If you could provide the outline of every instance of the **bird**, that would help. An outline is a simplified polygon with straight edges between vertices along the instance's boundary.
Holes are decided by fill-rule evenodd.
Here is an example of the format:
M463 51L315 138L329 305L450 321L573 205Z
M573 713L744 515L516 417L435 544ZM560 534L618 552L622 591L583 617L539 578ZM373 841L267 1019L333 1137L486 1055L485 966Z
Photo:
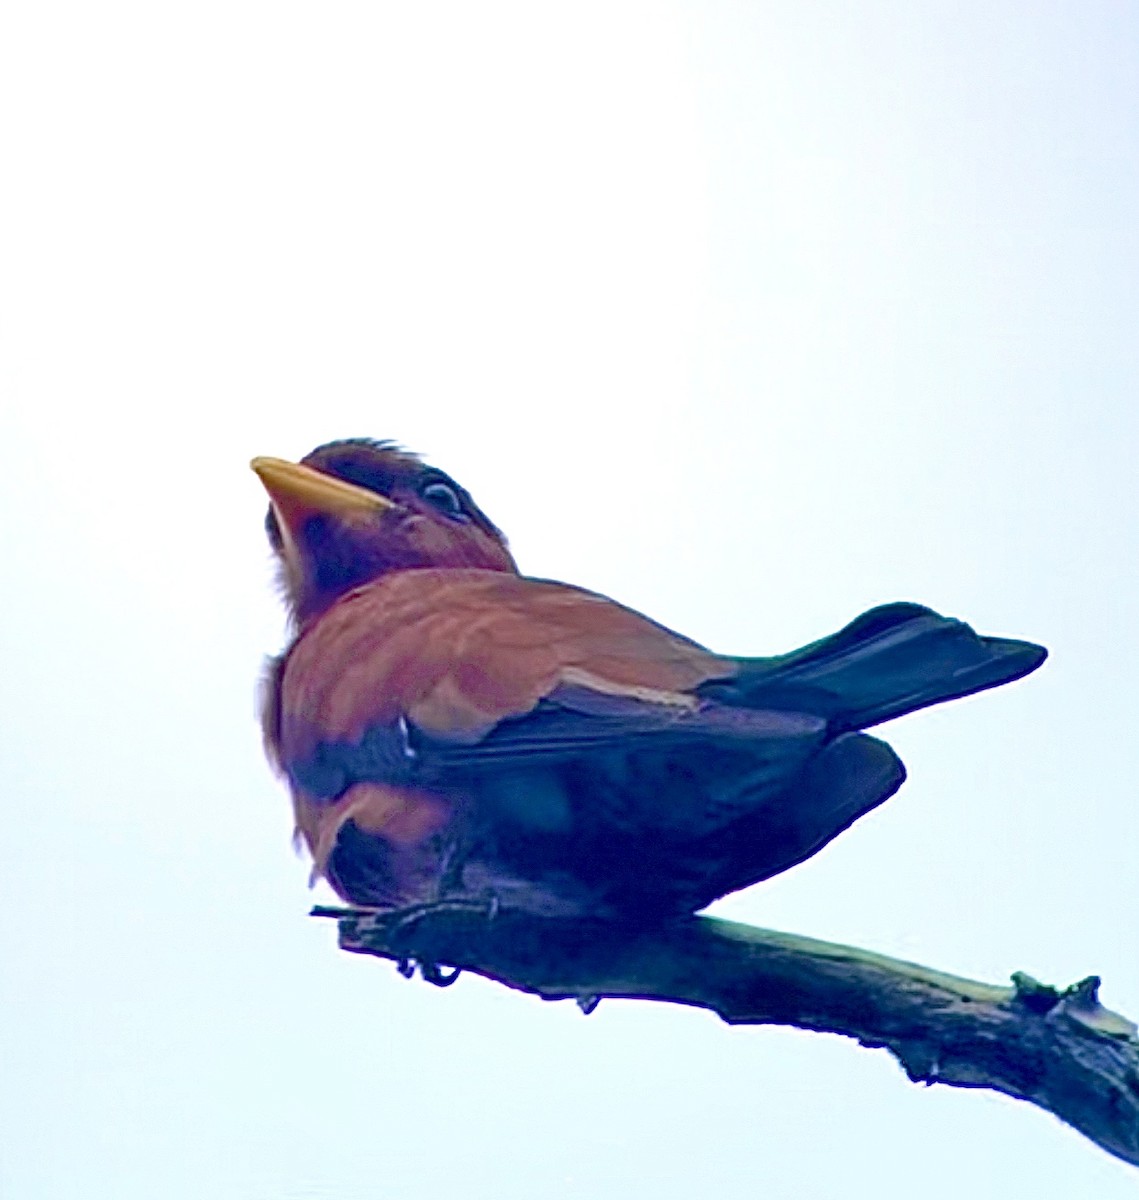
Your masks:
M503 535L456 480L392 441L349 437L319 446L299 462L259 456L251 465L270 497L266 528L289 618L289 643L266 670L261 718L267 756L291 789L297 837L321 877L351 906L391 913L460 899L552 918L596 918L644 925L691 916L722 897L795 867L895 793L907 775L893 749L864 730L912 711L1016 680L1039 667L1048 652L1029 641L978 635L969 625L912 602L885 603L808 646L766 658L720 655L613 600L575 585L522 575Z

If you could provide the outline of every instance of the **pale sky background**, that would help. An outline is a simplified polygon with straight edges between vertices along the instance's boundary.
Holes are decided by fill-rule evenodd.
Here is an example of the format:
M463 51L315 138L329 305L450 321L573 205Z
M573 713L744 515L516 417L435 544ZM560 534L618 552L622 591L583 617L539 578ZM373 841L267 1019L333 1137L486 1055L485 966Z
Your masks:
M875 602L917 599L993 632L1044 641L1054 657L1030 680L886 726L911 771L904 791L808 864L719 906L736 919L848 942L997 983L1019 968L1060 986L1100 972L1106 1004L1139 1018L1136 739L1139 388L1139 7L1126 1L671 3L17 3L0 16L0 654L0 787L7 855L0 886L0 1196L5 1200L246 1200L564 1197L753 1200L1135 1197L1139 1176L1045 1114L991 1094L914 1087L885 1053L788 1029L731 1029L701 1011L606 1001L591 1018L470 978L443 992L337 950L332 926L308 919L307 867L291 853L288 801L261 758L254 682L284 633L261 526L266 498L246 462L350 434L397 438L457 476L510 535L523 569L600 589L725 652L775 653L829 632Z

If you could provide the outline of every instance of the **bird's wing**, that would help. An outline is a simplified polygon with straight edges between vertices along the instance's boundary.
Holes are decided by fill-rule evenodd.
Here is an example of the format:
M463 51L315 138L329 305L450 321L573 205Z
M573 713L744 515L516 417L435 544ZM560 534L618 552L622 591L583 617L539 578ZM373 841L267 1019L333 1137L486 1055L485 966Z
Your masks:
M310 794L331 796L359 778L427 781L457 770L468 772L578 756L606 747L641 742L716 740L748 745L777 778L796 768L826 734L824 720L793 711L741 710L693 695L699 683L732 673L735 664L603 597L563 585L482 571L422 570L391 576L347 596L300 636L279 671L278 700L266 725L284 768Z
M558 686L524 715L504 719L475 742L410 730L408 747L428 773L457 770L478 771L572 758L618 746L625 750L663 752L666 743L679 747L700 742L745 746L757 756L766 755L784 763L789 754L798 760L821 742L826 732L826 722L814 715L769 709L739 709L712 702L683 705L598 691L580 683Z
M417 570L397 573L347 595L299 636L281 670L279 738L286 756L317 740L356 741L373 727L404 720L430 737L475 743L501 721L526 714L561 686L683 710L699 706L691 691L699 682L731 672L733 664L608 599L569 586L479 570Z

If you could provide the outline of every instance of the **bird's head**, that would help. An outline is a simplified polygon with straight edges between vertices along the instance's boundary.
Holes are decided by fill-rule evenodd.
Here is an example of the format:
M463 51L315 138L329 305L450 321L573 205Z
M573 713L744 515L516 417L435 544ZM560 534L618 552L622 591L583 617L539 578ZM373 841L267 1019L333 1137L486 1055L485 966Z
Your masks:
M391 443L348 438L317 447L298 464L274 458L255 458L251 464L271 497L266 527L270 543L280 562L283 591L292 616L301 624L320 614L342 595L391 571L413 568L466 567L513 572L518 571L503 536L456 481Z

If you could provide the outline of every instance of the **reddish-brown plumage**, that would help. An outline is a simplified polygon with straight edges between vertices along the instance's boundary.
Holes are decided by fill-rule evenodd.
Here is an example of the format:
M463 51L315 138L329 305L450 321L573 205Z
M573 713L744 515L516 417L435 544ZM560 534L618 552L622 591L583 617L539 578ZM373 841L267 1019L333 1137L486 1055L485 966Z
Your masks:
M358 741L371 726L392 723L402 715L426 733L473 741L503 719L524 715L561 684L588 681L599 691L692 706L690 690L706 680L731 675L736 666L620 605L585 590L501 573L464 569L397 572L347 594L316 622L304 628L288 654L282 674L279 754L288 759L306 759L319 741Z
M587 684L601 692L687 708L699 705L689 690L706 680L731 675L734 665L628 609L587 591L501 572L466 569L421 569L396 572L346 594L317 620L305 626L282 663L272 721L265 731L277 762L306 763L322 743L359 743L369 730L406 720L423 733L461 742L477 740L503 720L523 716L563 685ZM444 830L453 811L472 803L469 787L443 794L392 784L358 784L333 803L296 793L297 827L322 873L340 830L347 820L403 848ZM423 899L411 891L402 900Z
M388 444L355 440L320 447L299 467L272 459L254 462L274 502L268 525L297 635L270 672L264 720L266 747L291 784L297 827L320 873L351 903L386 906L433 900L444 894L487 895L541 912L602 914L646 919L694 911L720 895L785 869L813 853L899 786L905 772L887 745L856 731L904 712L1016 678L1038 666L1045 652L1027 643L977 637L968 627L913 604L885 605L804 650L769 660L724 658L602 596L566 585L521 577L500 533L456 482Z

